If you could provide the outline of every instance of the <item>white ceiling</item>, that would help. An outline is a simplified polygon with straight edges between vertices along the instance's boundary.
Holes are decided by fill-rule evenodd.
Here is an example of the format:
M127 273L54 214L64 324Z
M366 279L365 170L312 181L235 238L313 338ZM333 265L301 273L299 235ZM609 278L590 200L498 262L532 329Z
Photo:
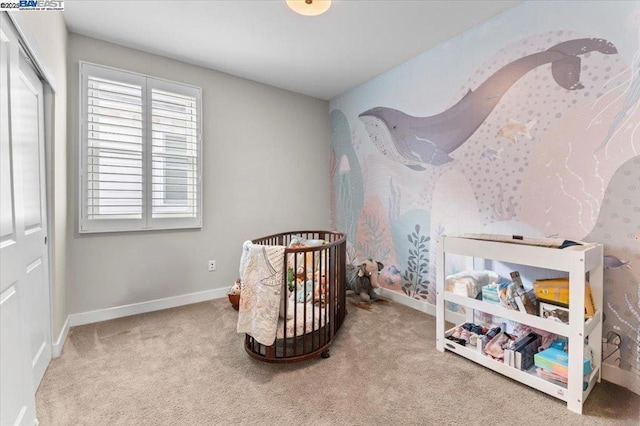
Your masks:
M327 13L317 17L308 17L295 14L286 5L285 0L177 1L158 1L74 0L65 2L64 16L69 31L231 74L325 100L330 99L479 24L516 5L520 0L439 1L377 0L335 0Z

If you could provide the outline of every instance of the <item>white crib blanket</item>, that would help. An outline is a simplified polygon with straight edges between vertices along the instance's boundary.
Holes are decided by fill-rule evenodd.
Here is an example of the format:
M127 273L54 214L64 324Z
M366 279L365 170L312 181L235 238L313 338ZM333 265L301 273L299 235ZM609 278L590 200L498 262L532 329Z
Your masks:
M243 244L243 251L240 264L241 293L237 327L237 332L249 334L260 343L270 347L275 341L278 322L281 293L284 280L284 246L276 246L256 245L248 241Z

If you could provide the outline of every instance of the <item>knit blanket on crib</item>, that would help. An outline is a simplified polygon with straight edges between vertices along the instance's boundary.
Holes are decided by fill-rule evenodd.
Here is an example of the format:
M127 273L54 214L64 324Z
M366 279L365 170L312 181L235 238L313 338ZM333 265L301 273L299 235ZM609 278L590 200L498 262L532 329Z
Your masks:
M241 292L237 328L237 333L246 333L250 335L258 342L267 346L272 345L275 341L278 322L281 292L284 281L284 246L274 246L256 245L248 241L243 244L243 251L240 264Z

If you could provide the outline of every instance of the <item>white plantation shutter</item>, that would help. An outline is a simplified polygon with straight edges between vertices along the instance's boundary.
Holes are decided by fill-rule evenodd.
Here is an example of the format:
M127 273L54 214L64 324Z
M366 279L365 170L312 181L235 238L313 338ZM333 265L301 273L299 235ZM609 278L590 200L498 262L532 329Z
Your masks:
M89 219L142 218L143 180L142 154L143 149L142 86L127 84L89 76L87 100L88 104L87 127L88 138L87 159L87 214Z
M81 203L80 232L98 232L201 227L201 89L87 63L81 63L82 104Z
M152 218L197 218L198 206L198 164L197 97L186 94L181 94L158 88L159 84L154 84L151 89L152 173Z

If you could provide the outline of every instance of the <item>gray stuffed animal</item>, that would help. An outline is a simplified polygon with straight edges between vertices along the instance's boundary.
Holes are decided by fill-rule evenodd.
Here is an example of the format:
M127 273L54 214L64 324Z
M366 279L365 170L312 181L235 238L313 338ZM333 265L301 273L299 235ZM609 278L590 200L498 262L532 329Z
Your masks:
M380 262L368 259L359 266L351 265L346 265L346 288L359 295L361 300L359 303L351 302L356 306L365 309L371 309L370 303L377 300L386 302L388 300L379 296L375 293L374 288L379 288L378 280L379 278L379 272L383 269L384 265Z

